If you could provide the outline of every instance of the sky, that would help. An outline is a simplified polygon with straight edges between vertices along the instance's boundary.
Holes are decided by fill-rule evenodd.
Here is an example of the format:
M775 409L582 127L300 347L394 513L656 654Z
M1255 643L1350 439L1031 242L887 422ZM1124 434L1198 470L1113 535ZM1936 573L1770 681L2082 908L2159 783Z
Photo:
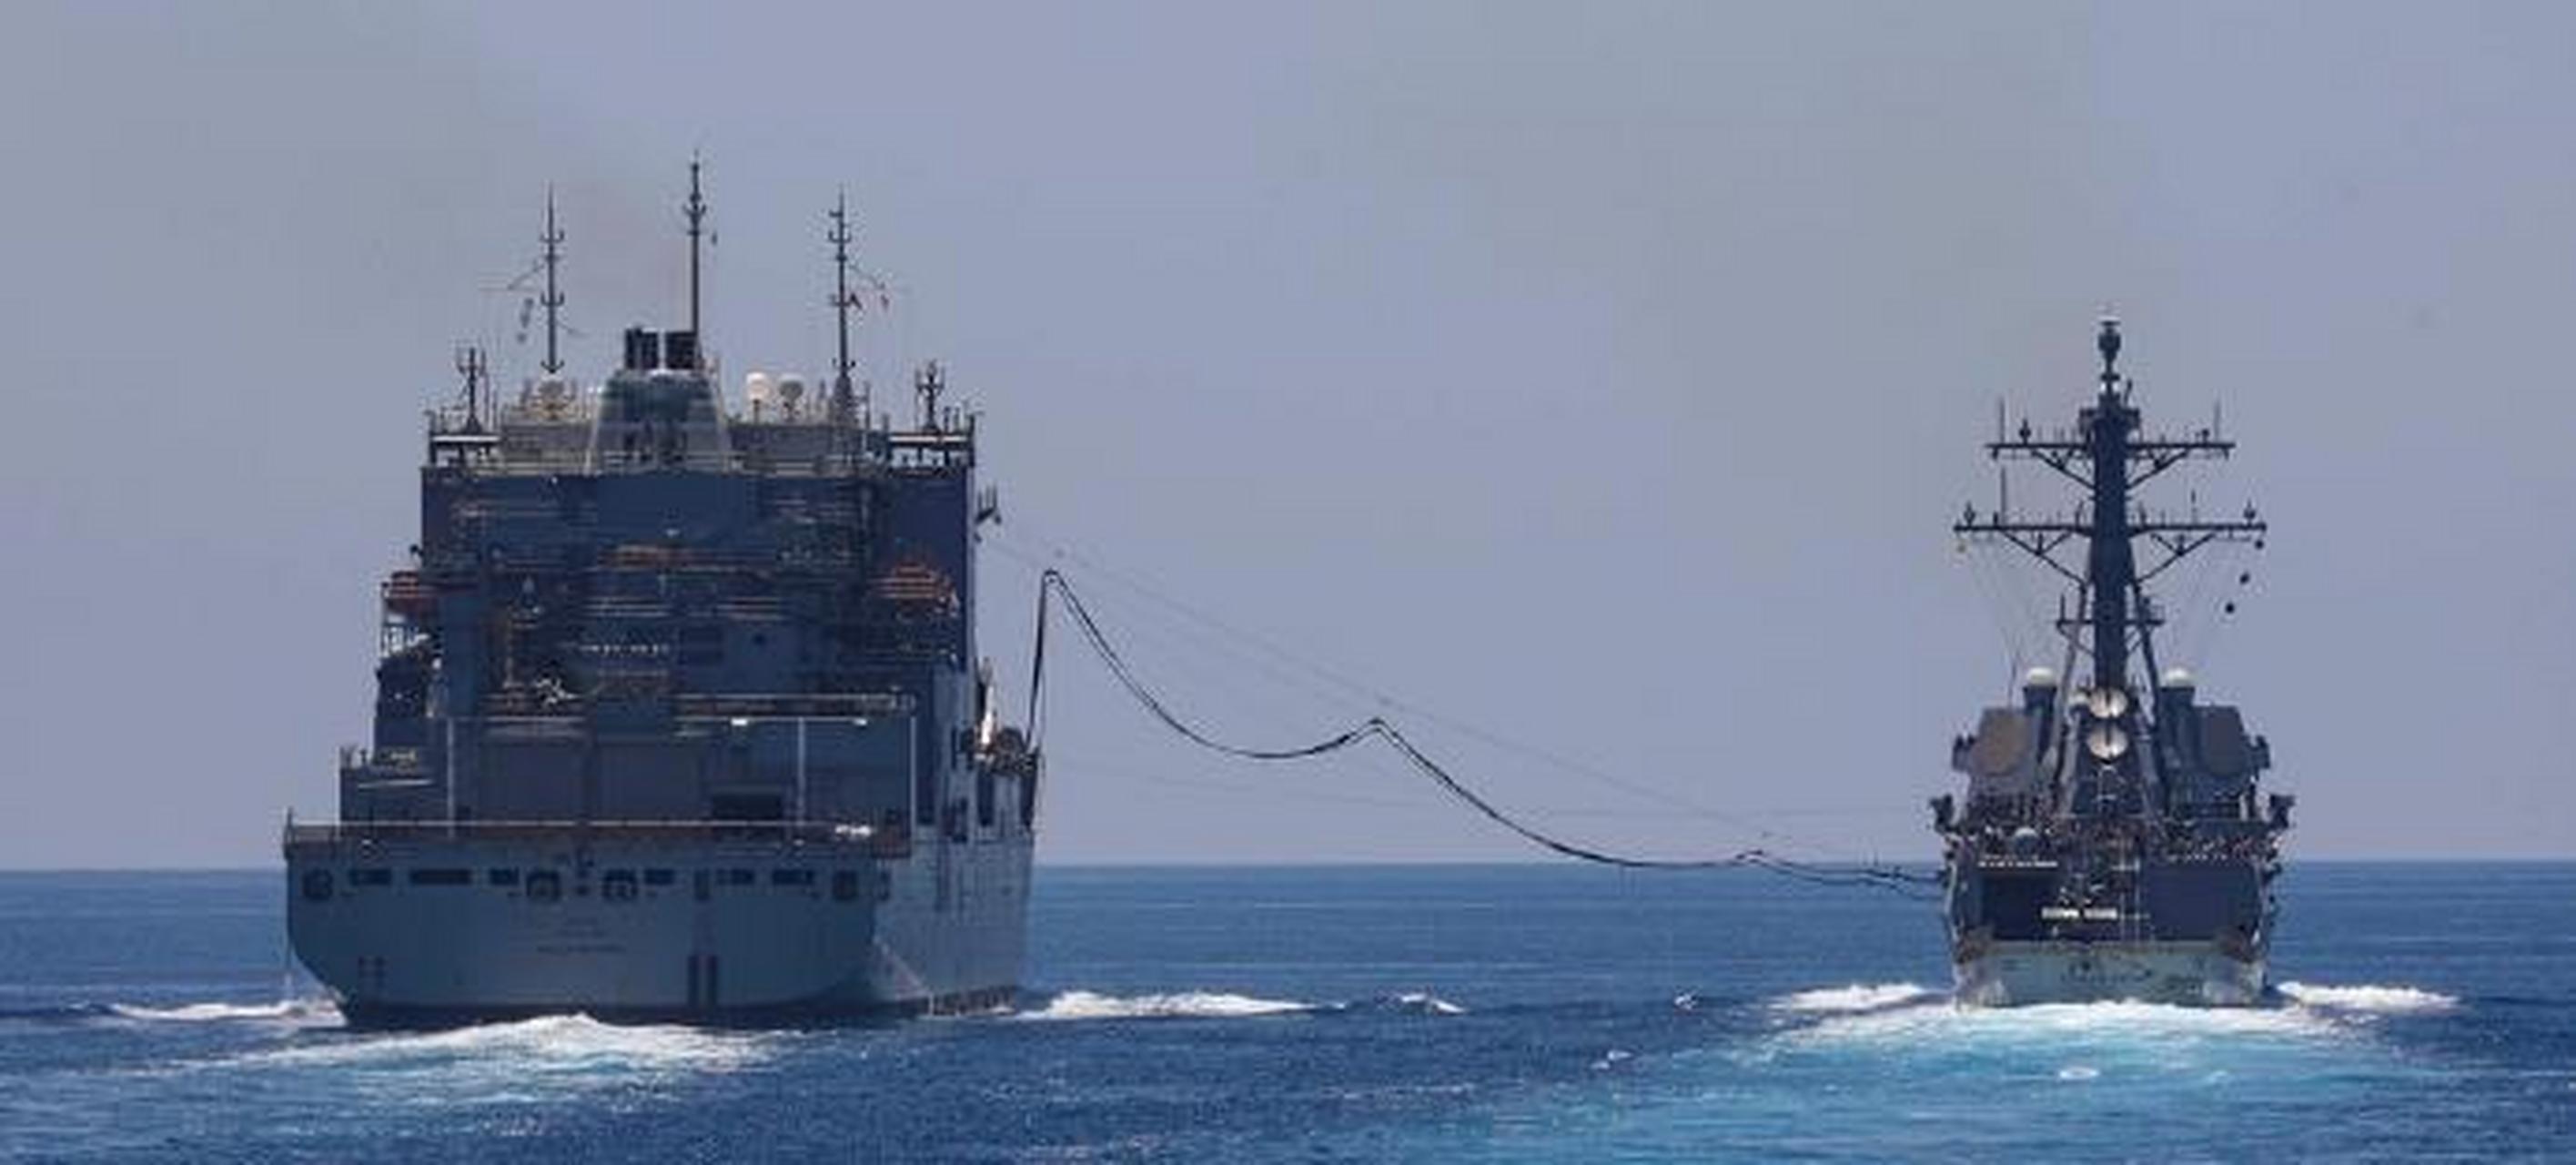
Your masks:
M2268 546L2176 580L2168 654L2272 741L2272 786L2299 796L2296 858L2576 857L2576 767L2549 743L2576 710L2576 409L2555 343L2576 300L2576 9L2563 5L1447 4L21 5L0 53L0 338L8 368L0 472L0 868L270 864L282 817L332 814L334 748L366 737L378 580L415 536L421 410L454 394L453 346L486 343L509 384L534 363L512 319L549 186L563 207L574 371L599 376L620 328L680 318L685 162L703 155L714 209L706 330L729 369L821 371L831 353L822 211L845 189L892 305L861 324L866 371L890 392L931 356L978 409L1005 522L984 544L983 641L1021 710L1036 568L1064 565L1146 676L1207 729L1261 746L1304 741L1383 712L1500 804L1587 845L1678 858L1761 844L1813 857L1933 858L1925 799L1952 787L1947 743L2045 651L2032 616L2054 601L2038 576L1959 552L1948 523L1997 487L1982 450L1998 409L2064 423L2091 387L2093 318L2112 307L2151 427L2223 422L2240 455L2154 498L2228 513L2250 500L2275 524ZM1043 861L1500 861L1541 856L1451 803L1385 753L1279 767L1211 760L1154 727L1090 659L1050 661Z

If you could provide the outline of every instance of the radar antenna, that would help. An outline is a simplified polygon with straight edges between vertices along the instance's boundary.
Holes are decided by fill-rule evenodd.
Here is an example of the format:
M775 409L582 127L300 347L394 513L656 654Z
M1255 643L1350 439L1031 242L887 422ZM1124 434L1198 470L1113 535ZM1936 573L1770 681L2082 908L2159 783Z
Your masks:
M2154 631L2165 621L2146 584L2176 564L2214 542L2249 543L2260 550L2268 528L2250 504L2237 521L2204 521L2196 511L2177 516L2150 511L2136 501L2138 487L2188 459L2229 457L2235 445L2207 430L2180 439L2142 435L2132 380L2116 371L2121 345L2119 321L2106 315L2099 323L2100 388L2071 431L2036 435L2027 424L1986 444L1992 460L2034 460L2081 489L2079 503L2061 519L2015 516L2005 500L1989 515L1967 506L1953 530L1964 541L2002 541L2029 555L2072 584L2077 600L2071 613L2062 603L2056 625L2073 663L2080 656L2091 666L2080 708L2092 725L2083 741L2096 763L2075 789L2074 802L2104 813L2134 798L2145 777L2130 742L2141 737L2144 708L2130 693L2153 689L2158 678ZM2133 648L2144 659L2145 684L2134 687L2130 659ZM2080 565L2066 548L2080 540L2086 548ZM2139 551L2157 556L2142 566Z
M541 301L546 317L546 354L541 366L544 372L550 375L559 373L563 366L559 353L559 310L564 301L557 279L560 256L560 244L566 239L557 222L555 192L550 184L547 193L545 230L541 237L544 248L545 289Z
M945 390L944 371L938 361L932 360L924 363L916 376L915 387L921 402L922 418L920 428L926 432L939 432L942 427L939 415L939 398Z
M455 354L455 367L464 380L463 390L466 412L466 418L460 431L466 434L479 434L484 431L480 413L486 367L485 356L480 346L465 344L458 347Z
M2099 378L2107 391L2119 382L2119 377L2115 367L2122 345L2118 318L2106 311L2098 320L2097 349L2104 365Z
M833 244L836 269L836 286L831 302L837 314L838 341L833 392L829 405L832 419L845 424L855 412L864 415L864 406L856 401L852 375L853 363L850 351L850 315L859 305L849 285L850 266L849 247L853 237L849 226L844 189L838 196L829 216L832 226L826 237Z
M2095 687L2128 687L2132 635L2151 672L2155 665L2152 632L2163 620L2144 585L2212 542L2250 542L2260 549L2268 528L2251 505L2237 521L2202 521L2196 514L2178 518L2150 513L2134 503L2140 486L2184 461L2199 458L2224 459L2235 444L2207 430L2185 438L2148 437L2140 434L2140 413L2130 400L2135 384L2115 369L2122 344L2119 320L2106 314L2100 321L2095 343L2102 362L2099 394L2080 414L2075 431L2052 436L2035 434L2026 423L2017 434L1986 443L1990 459L2036 461L2084 490L2083 500L2066 519L2037 519L2014 516L2005 502L1985 516L1968 507L1953 531L1963 539L2005 542L2025 552L2074 585L2078 593L2077 615L2059 620L2059 631L2087 649ZM2060 559L2058 551L2080 538L2087 546L2080 568ZM2133 544L2145 542L2158 557L2141 568Z
M694 152L689 165L690 187L683 209L688 223L687 234L689 241L689 328L697 340L697 349L701 352L706 350L700 314L701 260L701 241L707 205L702 195L701 184L702 161Z

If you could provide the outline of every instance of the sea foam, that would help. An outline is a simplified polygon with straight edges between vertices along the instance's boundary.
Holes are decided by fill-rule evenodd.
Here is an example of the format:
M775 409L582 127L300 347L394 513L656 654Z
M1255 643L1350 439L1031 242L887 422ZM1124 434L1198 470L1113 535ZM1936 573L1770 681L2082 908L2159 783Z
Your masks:
M1404 992L1376 1001L1375 1006L1398 1013L1440 1016L1451 1016L1464 1014L1467 1008L1427 992Z
M1018 1018L1033 1020L1079 1020L1157 1018L1228 1018L1299 1013L1317 1010L1313 1004L1228 993L1198 991L1120 996L1077 990L1062 992L1047 1000L1042 1008L1018 1013Z
M1937 994L1932 989L1913 983L1856 984L1841 987L1814 989L1793 993L1775 1000L1772 1005L1777 1010L1795 1012L1829 1014L1879 1011L1932 998Z
M288 999L262 1005L224 1002L204 1002L165 1006L109 1004L105 1012L115 1017L134 1021L195 1023L239 1021L288 1021L319 1026L339 1024L343 1017L329 999Z
M726 1070L758 1057L768 1036L680 1027L613 1025L577 1013L419 1033L357 1034L262 1051L242 1058L244 1062L284 1065L364 1064L387 1068L439 1071L503 1064L515 1072L538 1074L649 1071L668 1069Z
M2315 985L2292 981L2278 985L2280 995L2303 1007L2334 1011L2391 1014L2450 1011L2460 1004L2456 997L2411 986L2397 985Z
M1803 1010L1812 1021L1778 1034L1789 1047L1859 1046L1885 1049L1948 1050L1958 1052L2058 1049L2074 1046L2185 1046L2207 1041L2253 1038L2332 1041L2348 1034L2346 1025L2327 1012L2300 1007L2211 1008L2128 1001L2028 1005L1997 1008L1959 1007L1943 994L1901 995L1890 987L1877 991L1842 989L1818 992Z

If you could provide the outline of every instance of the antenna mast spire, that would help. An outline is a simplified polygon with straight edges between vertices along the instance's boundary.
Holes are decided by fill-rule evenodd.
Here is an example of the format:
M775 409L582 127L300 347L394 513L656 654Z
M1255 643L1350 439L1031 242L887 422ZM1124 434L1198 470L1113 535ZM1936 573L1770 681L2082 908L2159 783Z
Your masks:
M698 349L704 352L705 346L700 314L701 258L701 238L704 233L702 224L707 208L701 189L702 161L694 153L689 166L690 190L683 209L688 223L687 234L690 242L689 263L689 329L698 337Z
M836 310L838 331L838 348L835 366L836 374L830 408L834 420L847 421L856 408L852 374L853 363L850 353L850 315L857 302L849 286L850 261L848 248L852 238L846 210L846 191L841 191L829 216L832 226L826 238L834 245L836 284L832 302Z
M463 379L466 416L461 432L468 434L479 434L484 431L481 416L483 384L487 368L484 353L480 347L468 344L458 346L455 357L455 367Z
M2100 321L2095 343L2101 360L2100 391L2070 434L2034 437L2025 423L2019 434L1987 443L1990 458L2037 461L2078 488L2081 503L2069 517L2025 518L2001 508L1987 516L1968 509L1952 529L1959 537L2006 542L2033 557L2076 587L2078 616L2061 622L2062 633L2082 633L2096 688L2127 688L2132 641L2149 666L2148 685L2155 683L2153 631L2164 622L2145 585L2182 560L2213 542L2247 542L2260 549L2269 527L2249 505L2240 520L2213 521L2148 512L2137 505L2138 487L2187 460L2228 457L2235 444L2210 432L2179 438L2144 435L2139 410L2127 397L2128 379L2116 369L2123 342L2118 320L2107 315ZM2061 558L2060 550L2072 543L2084 545L2081 563L2071 549Z
M561 244L565 237L557 223L555 193L550 184L547 193L545 230L541 238L544 248L543 260L546 278L545 290L541 302L546 314L546 356L541 366L547 374L559 373L562 367L559 351L559 310L564 302L557 280Z
M942 426L939 410L939 400L946 387L943 369L936 359L924 363L916 374L915 389L920 398L921 416L921 430L925 432L939 432Z

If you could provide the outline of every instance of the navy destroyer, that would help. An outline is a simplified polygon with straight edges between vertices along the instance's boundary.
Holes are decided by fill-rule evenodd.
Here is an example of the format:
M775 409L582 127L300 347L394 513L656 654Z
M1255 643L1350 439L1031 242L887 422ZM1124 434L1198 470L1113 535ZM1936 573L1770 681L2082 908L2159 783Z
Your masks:
M2034 461L2079 491L2074 507L2053 518L2015 514L2006 494L1991 514L1968 508L1953 528L1962 541L2004 545L2037 560L2072 587L2054 622L2065 648L2063 669L2033 668L2023 679L2017 703L1984 709L1973 732L1954 740L1951 766L1966 777L1966 796L1933 799L1934 823L1946 846L1946 911L1959 1001L1974 1005L2129 999L2196 1005L2246 1005L2262 998L2274 916L2279 835L2289 827L2290 797L2257 791L2270 759L2267 741L2249 733L2238 707L2202 701L2186 670L2158 670L2157 633L2166 619L2149 585L2196 552L2219 542L2262 546L2268 528L2252 507L2224 520L2152 511L2139 499L2141 485L2191 460L2227 457L2235 447L2212 426L2179 438L2146 435L2130 381L2116 368L2122 341L2116 320L2104 319L2098 332L2099 386L2071 430L2036 435L2027 422L1987 444L1992 459Z
M462 400L429 415L413 561L384 580L372 744L343 750L335 824L287 823L284 840L292 949L356 1023L435 1023L575 1010L607 1018L725 1022L983 1007L1008 1001L1022 971L1040 763L1022 731L1001 724L990 670L976 655L975 545L998 500L975 484L977 415L944 402L940 368L922 367L910 424L874 414L850 354L850 322L868 278L853 279L846 207L828 214L840 339L828 386L753 372L730 404L699 327L700 252L707 209L694 163L684 213L689 249L688 327L625 331L621 363L597 384L580 383L560 359L560 231L550 196L543 239L544 360L512 400L499 399L479 352L461 353Z

